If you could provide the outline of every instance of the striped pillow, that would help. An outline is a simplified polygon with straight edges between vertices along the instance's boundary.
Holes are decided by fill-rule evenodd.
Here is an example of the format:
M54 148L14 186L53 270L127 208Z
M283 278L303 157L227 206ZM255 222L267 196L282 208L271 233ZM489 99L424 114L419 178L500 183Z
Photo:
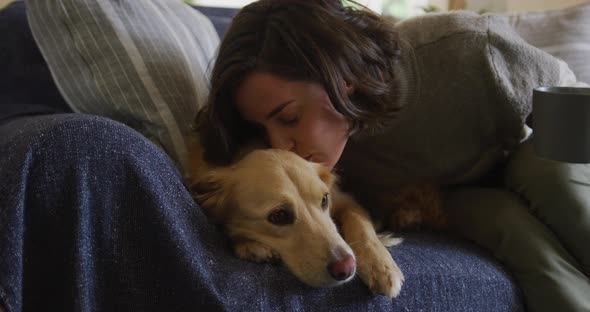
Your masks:
M134 128L161 146L182 169L186 168L187 144L184 137L190 132L196 112L204 105L208 92L208 70L212 65L219 38L211 22L202 14L179 0L133 0L125 1L103 0L26 0L29 21L33 34L60 91L74 111L104 116L124 123Z
M564 9L522 13L507 14L510 22L518 33L529 43L565 61L576 75L577 79L586 83L590 83L590 0L582 4Z

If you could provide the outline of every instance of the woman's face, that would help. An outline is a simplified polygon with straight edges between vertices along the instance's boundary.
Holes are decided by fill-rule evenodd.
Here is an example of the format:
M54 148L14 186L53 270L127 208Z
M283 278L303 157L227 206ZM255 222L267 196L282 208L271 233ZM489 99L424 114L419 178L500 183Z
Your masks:
M333 168L340 157L348 139L349 124L345 117L335 110L328 95L323 87L319 84L300 81L285 80L269 73L259 72L252 72L242 83L236 91L236 103L239 111L244 119L264 129L271 147L291 151L308 160Z

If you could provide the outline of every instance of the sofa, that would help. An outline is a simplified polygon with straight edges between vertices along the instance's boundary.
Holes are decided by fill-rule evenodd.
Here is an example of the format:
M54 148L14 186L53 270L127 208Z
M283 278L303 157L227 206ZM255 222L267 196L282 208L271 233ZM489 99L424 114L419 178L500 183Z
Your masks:
M251 263L237 259L232 253L230 244L220 228L210 222L192 198L174 161L156 144L128 125L104 116L74 112L62 95L31 32L24 1L16 1L0 11L0 239L0 307L6 312L44 310L71 311L411 311L521 311L525 309L520 291L508 270L489 253L476 245L450 233L424 231L404 233L403 243L389 249L405 276L405 283L399 296L393 300L372 294L359 278L336 288L312 288L303 284L280 265ZM219 8L192 7L208 16L221 37L236 10Z

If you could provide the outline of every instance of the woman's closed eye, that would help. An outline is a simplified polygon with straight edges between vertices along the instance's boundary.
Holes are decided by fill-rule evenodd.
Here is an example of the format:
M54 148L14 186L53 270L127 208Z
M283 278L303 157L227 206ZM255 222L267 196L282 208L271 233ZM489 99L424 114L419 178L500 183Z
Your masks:
M278 119L277 119L280 124L286 126L291 126L295 125L299 122L299 118L300 119L298 115L293 115L295 116L279 116Z
M285 106L276 116L276 119L279 124L283 126L292 126L296 125L299 121L301 116L301 111L299 106L296 102L291 102L290 104Z

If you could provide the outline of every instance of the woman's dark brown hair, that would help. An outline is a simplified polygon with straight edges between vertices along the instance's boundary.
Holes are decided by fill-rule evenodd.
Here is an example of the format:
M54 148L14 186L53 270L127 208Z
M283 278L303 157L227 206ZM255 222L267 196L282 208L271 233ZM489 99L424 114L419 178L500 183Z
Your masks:
M197 118L197 128L207 161L218 164L226 164L231 161L242 143L260 134L260 130L242 120L234 102L234 96L237 88L247 75L255 71L267 72L285 79L306 81L322 84L336 110L345 116L351 124L351 131L377 128L398 111L393 72L396 60L400 54L398 37L390 22L364 8L358 9L343 6L340 0L260 0L245 7L235 16L221 43L211 79L211 88L208 103ZM349 97L346 92L346 84L353 86L353 94Z

